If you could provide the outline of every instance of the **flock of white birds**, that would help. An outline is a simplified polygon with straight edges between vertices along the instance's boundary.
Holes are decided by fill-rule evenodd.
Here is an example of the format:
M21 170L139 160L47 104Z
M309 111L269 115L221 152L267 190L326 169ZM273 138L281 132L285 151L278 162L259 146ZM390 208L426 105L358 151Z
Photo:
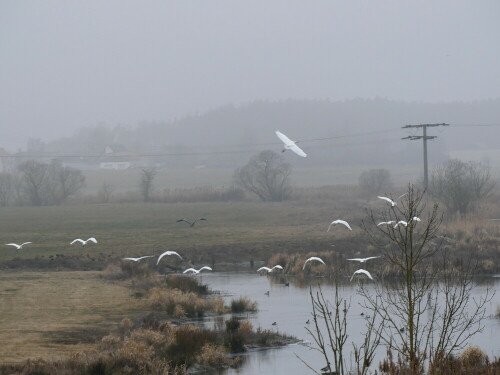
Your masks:
M306 157L307 155L301 148L297 146L298 141L293 141L278 130L275 133L284 144L284 148L282 152L289 150L302 157ZM339 224L344 226L351 231L352 229L350 225L346 220L337 219L330 223L327 229L327 233L334 227ZM399 225L408 226L408 222L401 220L399 221L393 221L381 222L377 224L378 226L385 225L393 225L396 229ZM376 197L390 203L391 207L395 207L398 200L407 195L406 193L393 200L390 198L382 196ZM373 280L372 275L366 270L362 269L358 269L353 274L350 279L351 282L356 275L366 275L369 279ZM282 265L276 265L271 268L267 267L262 267L257 270L257 272L265 271L269 273L273 272L273 270L278 269L283 270ZM372 257L346 259L352 261L356 261L361 263L365 263L369 260L378 258L382 256L374 256ZM308 262L315 261L326 265L324 261L320 258L314 256L307 259L304 264L302 270L304 270ZM414 221L416 222L421 221L419 217L414 217L409 221Z
M327 229L328 233L332 228L340 224L346 227L347 229L352 230L350 224L344 220L338 219L331 222ZM399 221L391 221L381 222L377 224L377 226L386 225L391 225L395 224L393 228L397 228L400 225L407 226L408 222L401 220ZM350 280L351 282L356 275L364 275L373 280L372 274L366 270L362 269L358 269L351 276ZM372 257L360 258L351 258L346 260L351 261L356 261L360 263L366 263L368 260L380 258L382 256L370 256ZM283 267L280 265L276 265L271 268L267 267L262 267L257 270L257 272L266 271L269 273L273 272L274 269L278 269L283 270ZM320 257L312 256L305 261L302 270L304 270L308 262L314 261L319 262L326 265L326 264ZM387 197L379 196L377 197L390 203L392 207L397 205L396 201L406 195L406 193L398 197L395 201ZM411 221L418 222L422 220L415 216L409 220Z
M275 133L284 144L284 148L282 152L289 150L302 157L308 156L301 148L297 146L298 141L293 141L278 130ZM327 232L337 225L342 225L351 231L352 229L348 222L344 220L338 219L331 222L327 228ZM186 269L182 274L198 274L204 270L212 271L212 267L204 266L199 269L191 268ZM72 241L70 244L80 243L82 247L91 242L97 244L97 241L93 236L85 240L78 238ZM394 229L400 225L407 226L408 222L401 220L399 221L391 221L381 222L377 224L378 226L385 225L394 225ZM166 251L159 255L156 264L158 265L163 257L168 256L176 256L183 260L180 254L174 251ZM364 275L373 280L372 275L367 271L363 269L357 269L350 278L351 282L356 275ZM388 202L393 207L397 206L397 201L407 194L406 193L393 200L390 198L382 196L378 196L378 198ZM144 259L155 257L155 255L148 255L139 257L127 257L122 259L128 261L139 262ZM309 262L318 262L326 264L321 258L313 256L307 259L302 267L303 271ZM283 270L282 265L276 265L271 268L267 267L260 267L257 272L265 271L271 273L276 269ZM192 228L197 221L205 221L205 218L199 218L194 220L180 219L176 222L185 222ZM369 260L379 258L380 256L347 259L350 261L356 261L361 263L365 263ZM24 245L32 244L32 242L25 242L21 244L11 243L5 245L16 247L17 250L23 249ZM419 217L414 217L410 221L420 222Z

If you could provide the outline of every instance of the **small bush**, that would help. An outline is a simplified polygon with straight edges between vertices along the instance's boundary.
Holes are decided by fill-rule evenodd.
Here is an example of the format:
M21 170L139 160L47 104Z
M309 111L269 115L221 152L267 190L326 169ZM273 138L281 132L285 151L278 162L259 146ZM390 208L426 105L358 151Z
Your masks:
M183 325L176 329L173 341L168 346L165 353L170 361L175 365L185 365L189 366L195 362L195 358L204 346L208 344L218 344L217 333L213 331L192 325Z
M199 296L193 292L184 293L177 289L168 289L156 287L150 290L149 299L150 306L154 309L165 312L169 315L179 318L183 315L188 318L200 318L204 316L206 312L213 312L220 313L225 311L224 304L222 298L207 299Z
M223 346L210 343L203 346L199 355L197 357L195 361L202 365L207 366L218 368L228 366L231 362L227 355L227 349Z
M202 284L196 279L192 277L187 277L183 275L170 275L165 278L165 283L169 288L182 290L180 291L185 292L190 292L194 293L198 295L205 295L209 293L208 285Z
M487 362L487 355L479 348L475 346L472 346L467 348L460 354L460 358L465 368L474 368L483 367Z
M257 302L251 300L245 297L240 297L239 299L233 300L231 302L231 312L234 313L240 313L248 311L256 311L257 309Z
M362 172L359 177L359 186L365 193L374 195L377 194L381 194L385 193L389 191L393 188L393 184L391 180L390 172L386 169L370 169L370 170Z

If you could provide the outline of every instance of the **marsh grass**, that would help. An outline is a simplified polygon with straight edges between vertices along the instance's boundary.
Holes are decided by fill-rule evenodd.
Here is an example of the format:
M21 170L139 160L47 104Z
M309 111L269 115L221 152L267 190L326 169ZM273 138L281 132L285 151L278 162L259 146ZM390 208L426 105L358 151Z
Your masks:
M241 297L237 299L233 299L231 302L230 309L232 313L253 312L257 311L257 302L251 300L245 297Z
M63 360L49 360L43 359L29 360L17 365L0 365L0 374L52 374L56 375L83 374L164 374L181 375L187 374L187 368L195 364L211 368L217 368L229 366L237 366L241 361L229 358L228 353L244 351L248 347L264 344L268 346L294 342L292 338L281 336L275 332L254 330L249 322L241 322L236 319L231 319L226 322L226 329L209 329L189 324L178 326L174 326L168 323L155 324L153 328L146 328L139 326L129 327L129 321L124 321L128 328L132 328L127 334L121 335L113 334L105 336L96 344L88 350L76 352Z
M219 314L226 312L227 310L221 297L211 298L201 297L195 293L191 292L183 292L177 289L154 287L149 291L148 302L151 308L165 313L170 316L180 319L185 318L201 318L208 312Z
M121 319L127 316L138 317L147 311L143 303L132 296L129 285L103 280L98 272L67 271L63 272L21 272L3 271L0 275L0 342L2 343L0 353L0 363L18 362L30 357L42 357L48 360L62 358L72 352L87 349L98 339L117 326Z
M185 293L189 292L194 293L198 295L209 295L210 291L207 285L202 283L196 279L192 277L181 275L173 274L175 275L169 275L164 278L164 282L169 288L173 289L177 289Z

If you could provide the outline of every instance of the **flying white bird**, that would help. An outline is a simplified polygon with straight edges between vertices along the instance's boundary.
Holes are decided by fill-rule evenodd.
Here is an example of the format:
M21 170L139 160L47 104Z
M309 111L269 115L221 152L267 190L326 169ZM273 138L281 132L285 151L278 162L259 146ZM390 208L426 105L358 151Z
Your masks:
M358 274L365 274L367 276L372 280L373 280L373 278L369 272L363 269L359 269L355 271L352 276L350 280L351 281L352 281L355 275Z
M306 157L307 155L303 150L296 145L297 142L291 140L285 135L278 130L275 133L284 144L284 150L281 152L285 152L288 149L292 150L293 152L302 157Z
M7 246L12 246L16 247L17 251L18 250L22 249L24 245L30 244L33 242L25 242L20 245L19 245L15 243L4 244Z
M397 222L393 220L390 221L382 222L381 222L377 224L377 226L384 225L391 225Z
M400 224L404 225L406 228L408 224L406 221L401 220L397 222L394 226L394 228L397 228L399 225Z
M318 257L313 257L315 256L308 258L305 262L303 268L304 271L306 264L310 261L314 261L312 260L318 261L324 264L326 263L320 258Z
M327 230L328 233L333 225L334 226L338 224L341 224L345 226L350 230L352 230L348 222L338 219L340 220L336 220L331 223L330 224Z
M409 220L412 221L420 222L422 220L418 217L414 216L412 219Z
M79 239L79 238L74 240L70 243L71 245L75 243L76 242L80 242L82 245L82 247L86 245L89 241L93 242L97 244L97 240L93 237L92 237L85 240Z
M174 255L178 256L182 261L183 259L177 252L173 251L167 251L163 253L158 257L157 265L158 265L160 261L165 255L169 256L170 255Z
M276 268L282 270L283 270L283 267L280 265L275 265L274 267L270 268L266 267L262 267L257 270L257 272L260 272L262 270L266 270L268 273L273 271Z
M212 268L211 268L207 266L204 266L197 270L193 268L189 268L187 269L182 273L185 274L191 272L191 273L196 274L200 273L202 270L206 269L212 271Z
M186 222L190 227L194 227L197 221L205 221L208 219L204 218L199 218L192 221L185 219L180 219L176 221L179 222Z
M153 256L141 256L143 257L135 258L131 257L125 258L122 259L125 260L130 260L136 262L137 262L143 259L151 257L155 257Z
M384 200L390 203L391 205L391 207L393 207L397 205L397 200L398 200L408 194L406 193L397 198L397 199L393 201L393 200L387 197L379 196L376 197L383 200Z
M375 259L380 257L382 256L373 256L375 257L360 258L356 258L348 259L346 260L353 261L357 261L361 263L363 263L371 259Z

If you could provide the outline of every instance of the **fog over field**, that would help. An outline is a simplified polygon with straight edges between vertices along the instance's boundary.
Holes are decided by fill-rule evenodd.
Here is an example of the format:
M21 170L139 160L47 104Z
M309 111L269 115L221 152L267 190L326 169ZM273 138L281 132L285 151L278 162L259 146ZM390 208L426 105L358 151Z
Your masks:
M73 136L80 128L104 125L111 129L118 125L140 129L128 137L135 140L97 138L90 151L72 142L65 148L84 153L101 153L108 143L120 143L135 152L172 152L221 149L221 144L229 150L241 145L252 145L243 159L264 148L259 144L278 143L272 132L278 127L295 139L304 140L394 129L406 124L425 122L447 122L458 127L437 130L440 152L474 149L497 149L498 126L471 128L476 125L499 125L500 71L498 46L500 42L499 3L495 1L422 1L418 2L328 1L170 1L166 2L98 1L73 2L56 1L1 1L0 9L0 148L13 152L26 149L29 138L51 143L64 136ZM356 146L351 153L370 152L359 145L393 139L389 149L400 152L408 147L420 150L420 142L396 141L409 133L397 132L344 140L306 144L314 164L332 159L331 147L344 143L343 150ZM47 147L46 151L65 152L64 140ZM230 156L218 159L220 163L235 162ZM316 147L321 160L314 160Z
M312 0L0 0L0 375L27 374L73 375L192 374L251 375L255 374L480 375L500 373L500 193L500 0Z

